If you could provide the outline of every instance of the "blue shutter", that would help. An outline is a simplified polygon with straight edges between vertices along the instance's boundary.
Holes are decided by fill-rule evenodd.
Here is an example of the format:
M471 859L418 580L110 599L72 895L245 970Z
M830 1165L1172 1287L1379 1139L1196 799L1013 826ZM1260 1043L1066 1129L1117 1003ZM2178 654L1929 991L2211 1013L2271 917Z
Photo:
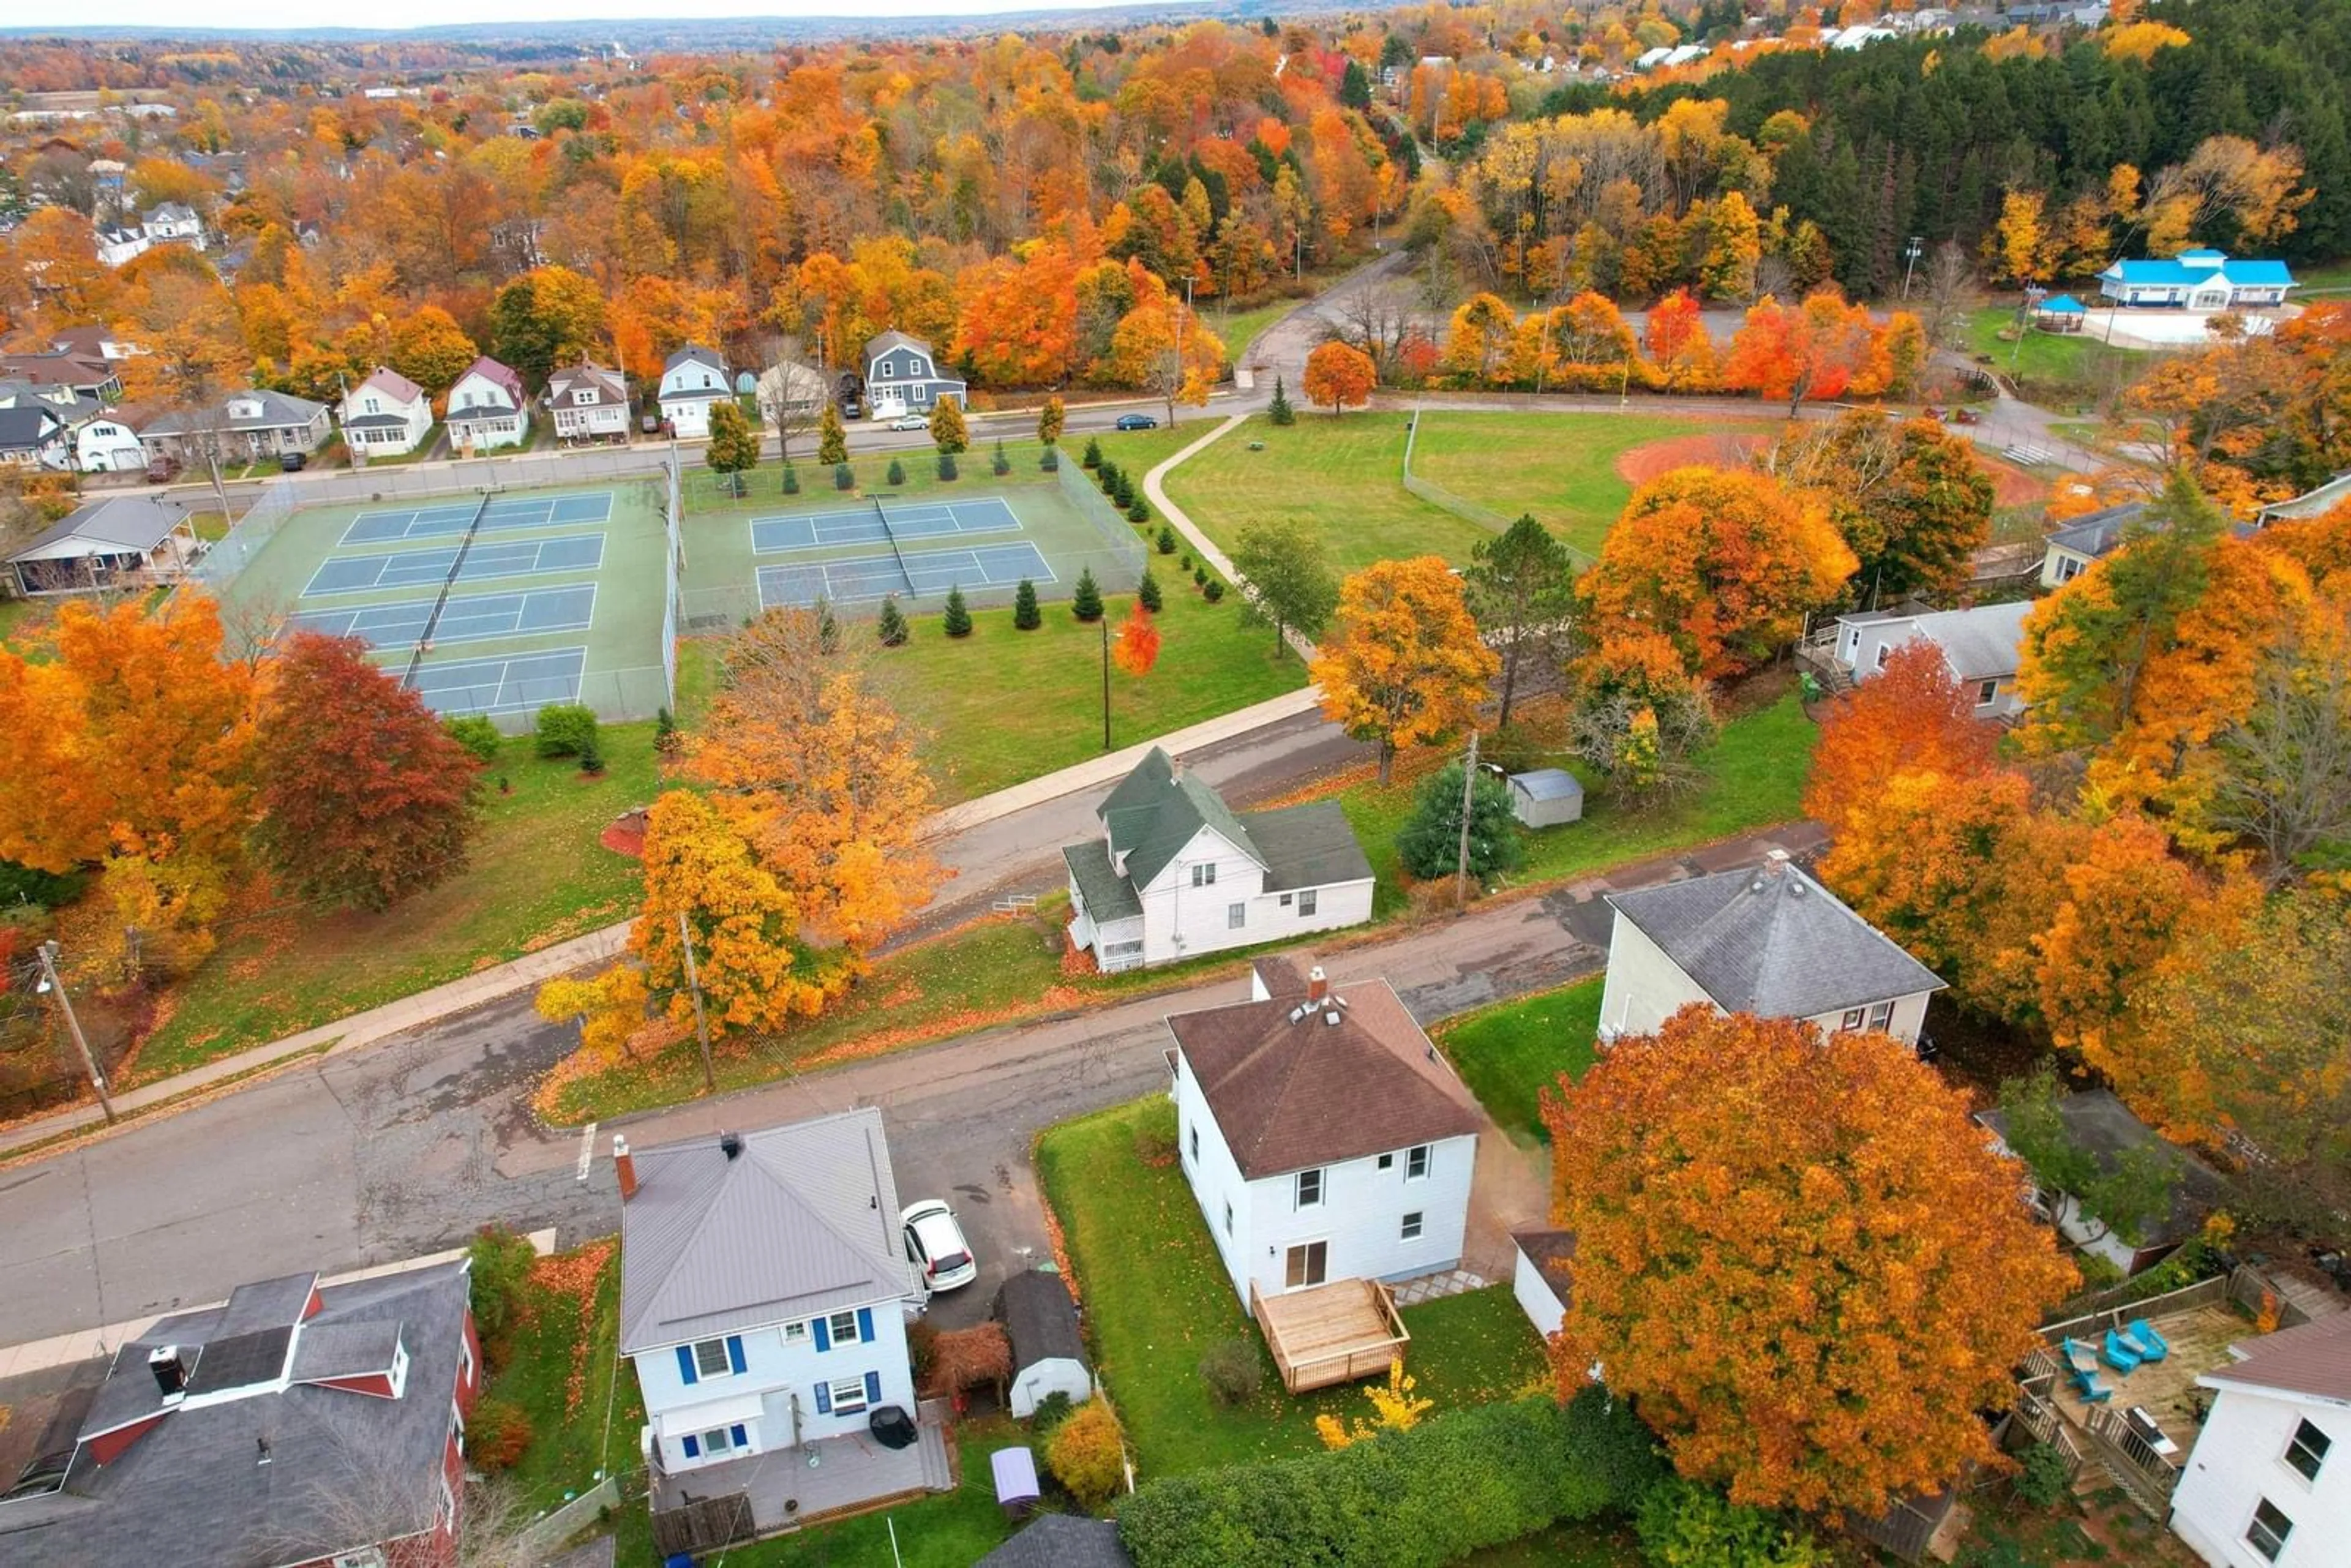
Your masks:
M740 1375L746 1371L747 1364L741 1337L737 1335L728 1335L726 1342L732 1374Z
M869 1343L872 1343L874 1339L873 1319L871 1308L861 1308L856 1311L860 1342Z
M700 1458L700 1446L698 1437L693 1435L687 1435L681 1440L684 1456L689 1458Z
M746 1448L748 1445L747 1430L743 1424L736 1424L729 1427L732 1443L737 1449Z
M881 1400L881 1380L877 1371L869 1371L864 1374L864 1385L869 1406L878 1406Z
M821 1353L831 1350L831 1338L829 1322L826 1317L820 1315L812 1320L811 1325L816 1351Z
M831 1403L829 1384L820 1382L815 1387L815 1401L817 1409L820 1414L831 1414Z
M676 1348L681 1377L684 1384L691 1386L699 1381L692 1345L681 1345Z

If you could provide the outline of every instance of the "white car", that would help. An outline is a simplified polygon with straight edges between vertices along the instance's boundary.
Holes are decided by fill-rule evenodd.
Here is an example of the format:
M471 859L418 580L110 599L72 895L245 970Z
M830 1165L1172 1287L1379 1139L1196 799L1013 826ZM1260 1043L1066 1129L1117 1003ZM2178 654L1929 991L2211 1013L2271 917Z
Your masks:
M894 432L921 431L928 429L928 419L924 415L908 413L890 421L886 428Z
M903 1209L902 1225L907 1256L921 1272L927 1288L934 1292L962 1288L976 1280L979 1271L952 1209L942 1200L921 1200Z

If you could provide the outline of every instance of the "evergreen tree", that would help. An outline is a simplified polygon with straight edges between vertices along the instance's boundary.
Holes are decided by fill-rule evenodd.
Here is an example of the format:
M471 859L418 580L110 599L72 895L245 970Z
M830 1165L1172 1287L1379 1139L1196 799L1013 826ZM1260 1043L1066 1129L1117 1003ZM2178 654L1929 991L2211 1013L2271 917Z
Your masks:
M1171 525L1163 523L1157 533L1155 543L1157 552L1163 556L1176 553L1177 547L1176 536Z
M936 456L936 476L941 482L954 482L959 477L959 469L956 456L952 453L941 452Z
M1103 460L1098 440L1090 437L1081 456L1081 466L1088 469L1099 469Z
M1145 611L1155 613L1162 610L1163 597L1161 587L1153 573L1146 568L1139 580L1136 591L1137 601Z
M877 638L883 646L894 648L905 643L909 634L909 629L894 593L886 594L882 605L876 625Z
M1370 77L1360 61L1350 58L1343 72L1339 97L1343 107L1368 111L1372 103Z
M1151 515L1147 503L1138 496L1126 506L1125 514L1130 521L1139 526L1147 525L1150 520Z
M1090 623L1099 620L1104 611L1100 591L1090 568L1082 571L1076 586L1071 602L1072 613L1079 622Z
M1295 410L1287 398L1283 378L1278 374L1276 387L1268 410L1270 422L1276 426L1290 426L1295 423Z
M903 486L905 482L905 474L902 462L894 456L889 464L885 475L885 482L893 488Z
M591 733L586 737L578 755L578 768L582 774L591 778L601 776L606 769L601 748L601 741L596 734Z
M991 470L998 476L1008 475L1011 469L1011 463L1000 436L995 443L991 463Z
M1061 464L1057 446L1047 445L1040 455L1040 467L1042 472L1054 473L1059 471Z
M821 465L840 465L847 463L847 446L845 431L837 405L828 401L820 413L817 454L817 461Z
M943 630L948 637L958 639L968 636L973 630L973 623L960 586L951 588L946 602L943 619Z
M1424 782L1413 810L1398 836L1397 846L1403 865L1413 876L1426 880L1454 873L1461 846L1464 765L1457 760L1437 770ZM1506 783L1481 770L1471 791L1468 861L1469 873L1481 881L1493 873L1512 870L1521 859L1521 847Z
M851 465L846 462L840 462L833 466L832 473L833 481L836 490L845 492L852 489L855 485L855 476Z
M1019 631L1032 631L1041 627L1041 616L1036 590L1032 580L1025 578L1019 580L1016 592L1013 624Z
M788 464L782 470L781 493L787 495L797 495L800 493L800 483L795 467Z
M740 475L757 465L760 454L760 438L738 404L729 398L712 404L709 418L709 438L704 457L708 467L727 476L730 496L742 496Z

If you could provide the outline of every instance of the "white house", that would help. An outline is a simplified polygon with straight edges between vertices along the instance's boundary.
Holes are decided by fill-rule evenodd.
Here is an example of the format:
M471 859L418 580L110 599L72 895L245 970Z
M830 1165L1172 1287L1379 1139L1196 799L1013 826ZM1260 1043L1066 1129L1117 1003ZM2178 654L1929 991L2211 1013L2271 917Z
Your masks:
M695 439L708 436L711 405L730 396L728 371L720 357L709 349L689 344L670 356L665 364L657 395L662 413L679 439Z
M1230 811L1216 792L1155 747L1097 808L1102 837L1063 848L1072 902L1071 942L1092 952L1100 968L1112 972L1364 923L1372 915L1373 872L1340 807L1331 800L1246 814Z
M763 420L771 426L815 418L831 398L831 385L824 375L810 366L791 361L780 361L763 370L755 383L757 400Z
M1038 1403L1058 1393L1081 1405L1092 1394L1093 1383L1085 1358L1076 1310L1066 1281L1059 1273L1025 1270L1010 1276L1000 1289L994 1313L1002 1322L1011 1347L1013 1370L1008 1398L1010 1411L1018 1420L1032 1416Z
M147 457L134 429L127 423L110 413L101 413L82 423L74 431L74 464L81 472L142 472Z
M2309 491L2290 498L2263 506L2257 514L2258 524L2264 527L2276 522L2303 520L2322 516L2351 500L2351 471L2335 476Z
M164 203L141 214L141 226L146 238L152 243L183 243L201 252L205 245L201 218L191 207L180 203Z
M890 329L867 341L863 350L865 388L872 420L896 417L910 412L927 413L941 397L953 396L964 406L968 407L967 382L940 372L931 344L905 333Z
M480 356L453 385L446 402L444 420L454 447L477 454L522 444L528 435L528 402L519 373L488 356Z
M1707 1003L1726 1013L1805 1019L1825 1033L1865 1028L1917 1045L1929 997L1946 983L1845 905L1777 850L1762 864L1605 896L1614 914L1600 1017L1601 1039L1654 1032L1670 1015L1689 1003Z
M1570 1263L1575 1249L1575 1233L1562 1229L1538 1228L1513 1232L1514 1266L1513 1296L1539 1334L1547 1339L1560 1329L1570 1295Z
M2169 259L2120 260L2098 275L2102 297L2127 308L2169 307L2205 311L2227 311L2282 306L2288 290L2298 286L2286 265L2281 261L2234 259L2213 248L2189 249Z
M2022 712L2022 705L2015 691L2024 620L2034 606L2029 600L1957 611L1924 612L1875 612L1839 617L1834 656L1858 684L1881 673L1895 648L1913 641L1924 640L1936 645L1952 679L1971 695L1977 718L2001 718Z
M220 405L192 416L171 413L136 422L139 438L151 458L200 455L207 443L216 443L221 453L253 457L293 452L310 453L324 444L329 433L329 405L274 391L250 389L229 395Z
M2168 1168L2172 1180L2170 1201L2165 1211L2126 1233L2085 1209L2076 1196L2035 1183L2032 1195L2034 1207L2053 1220L2060 1233L2074 1247L2105 1260L2127 1278L2153 1266L2195 1235L2223 1193L2223 1179L2209 1166L2149 1128L2109 1090L2095 1087L2058 1097L2054 1104L2067 1140L2111 1176L2131 1151L2142 1151ZM1994 1108L1977 1113L1976 1120L1992 1133L1996 1152L2013 1156L2007 1141L2010 1117Z
M544 398L559 440L576 441L617 437L625 440L629 432L629 397L622 378L617 372L585 361L556 371L550 375Z
M835 1464L844 1475L857 1469L875 1416L893 1407L912 1421L917 1408L904 1323L925 1297L901 1233L899 1198L879 1111L869 1107L763 1131L704 1138L633 1152L617 1138L613 1149L622 1198L622 1266L620 1353L632 1361L647 1415L640 1446L654 1476L654 1508L748 1488L761 1529L781 1528L783 1497L768 1498L754 1479ZM921 1433L943 1479L946 1450L935 1427ZM911 1488L883 1471L881 1496ZM926 1457L909 1453L919 1483Z
M2134 500L2079 516L2052 530L2045 538L2044 558L2040 576L2042 587L2053 589L2064 586L2120 545L2127 528L2147 510L2146 503Z
M1384 979L1332 987L1322 969L1270 957L1256 964L1250 1001L1169 1016L1180 1162L1226 1271L1244 1308L1255 1315L1254 1300L1349 1279L1398 1281L1453 1269L1461 1260L1481 1113L1469 1093Z
M96 231L99 260L110 267L119 267L146 253L152 244L143 229L134 226L100 226Z
M340 420L347 443L358 457L395 456L411 453L425 442L434 423L432 398L420 386L388 368L380 367L350 391L341 402Z
M2230 1345L2232 1364L2198 1377L2197 1384L2213 1393L2213 1402L2172 1496L2170 1526L2212 1568L2335 1568L2345 1562L2351 1533L2351 1313L2341 1313Z
M72 450L66 425L56 409L45 401L36 400L0 408L0 465L32 468L65 469L70 466Z

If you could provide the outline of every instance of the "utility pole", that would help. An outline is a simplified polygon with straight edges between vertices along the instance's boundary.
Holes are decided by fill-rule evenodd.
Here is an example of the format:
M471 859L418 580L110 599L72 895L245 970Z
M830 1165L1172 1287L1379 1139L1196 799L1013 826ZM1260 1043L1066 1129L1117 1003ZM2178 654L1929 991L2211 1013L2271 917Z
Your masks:
M110 1124L118 1120L104 1078L93 1057L56 967L58 944L53 940L42 943L37 950L43 977L41 989L55 991L71 1037L80 1055L107 1120Z
M685 911L681 908L677 913L678 927L683 947L687 985L692 994L697 1035L705 1083L705 1092L716 1093L715 1078L702 992L699 985L693 942Z
M1477 775L1479 736L1473 724L1466 766L1457 866L1457 917L1466 912L1466 884L1472 805Z
M1921 236L1912 235L1906 246L1906 271L1902 297L1906 301L1909 298L1916 262L1923 252L1923 241Z

